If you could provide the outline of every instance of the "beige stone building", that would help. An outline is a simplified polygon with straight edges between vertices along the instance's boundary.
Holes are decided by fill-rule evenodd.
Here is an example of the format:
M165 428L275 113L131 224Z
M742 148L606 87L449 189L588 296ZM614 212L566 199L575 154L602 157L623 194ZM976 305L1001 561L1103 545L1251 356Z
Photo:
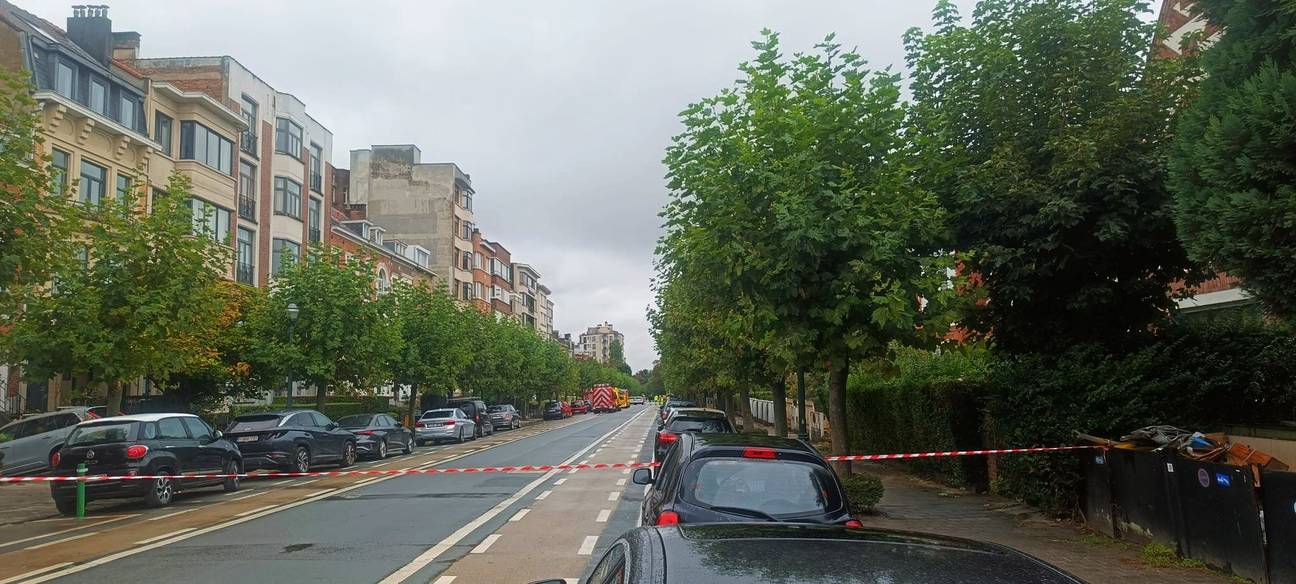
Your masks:
M586 332L581 334L578 342L574 348L574 354L578 356L582 355L606 364L611 360L611 348L613 343L620 343L624 352L624 336L609 323L604 323L589 327Z

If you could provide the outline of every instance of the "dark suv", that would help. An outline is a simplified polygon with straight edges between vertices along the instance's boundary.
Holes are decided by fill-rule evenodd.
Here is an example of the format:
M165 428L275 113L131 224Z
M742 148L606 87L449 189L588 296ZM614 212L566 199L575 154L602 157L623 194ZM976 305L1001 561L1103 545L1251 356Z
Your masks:
M447 400L445 408L456 408L462 410L466 416L476 424L474 438L493 434L494 427L490 419L487 405L480 397L462 397Z
M496 429L515 429L521 427L521 415L512 405L506 404L489 406L488 410L491 424Z
M643 525L668 525L685 523L769 521L860 526L849 513L846 496L837 477L827 462L809 445L799 440L759 435L729 434L698 434L685 432L679 435L676 445L668 451L655 479L646 468L636 469L632 477L635 484L652 484L642 504L641 513Z
M544 402L542 413L543 420L557 420L565 418L566 414L562 402L553 400Z
M69 434L65 443L52 457L52 476L74 476L79 464L86 463L90 475L126 476L135 475L235 474L242 472L242 458L238 448L196 416L188 414L142 414L106 418L79 423ZM211 479L155 479L90 481L86 483L86 500L97 499L142 497L149 506L158 507L170 504L178 490L207 486L222 486L227 492L239 489L239 478ZM71 515L76 512L76 481L51 482L51 495L60 514Z
M670 448L678 439L679 435L686 432L701 433L734 433L734 429L724 411L701 408L676 408L671 413L667 422L657 433L654 448L654 462L662 461Z
M357 436L315 410L287 410L285 411L246 414L236 417L226 430L226 435L240 448L247 469L280 468L296 472L308 472L313 465L323 463L337 463L341 467L351 466L357 460Z

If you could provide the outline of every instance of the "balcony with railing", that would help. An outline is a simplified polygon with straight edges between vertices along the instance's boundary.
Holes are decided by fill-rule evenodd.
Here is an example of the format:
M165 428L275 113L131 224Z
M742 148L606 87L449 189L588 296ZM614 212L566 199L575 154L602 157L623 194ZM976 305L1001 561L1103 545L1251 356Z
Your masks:
M309 239L310 243L317 243L321 241L321 230L316 227L310 227L308 231Z
M241 283L251 285L253 284L254 272L253 266L249 263L239 261L241 262L236 262L236 280Z
M241 219L246 219L254 222L257 220L256 213L256 201L253 197L240 194L238 197L238 214Z
M249 131L241 132L240 145L240 149L254 157L258 156L257 148L258 142L258 136L253 132Z

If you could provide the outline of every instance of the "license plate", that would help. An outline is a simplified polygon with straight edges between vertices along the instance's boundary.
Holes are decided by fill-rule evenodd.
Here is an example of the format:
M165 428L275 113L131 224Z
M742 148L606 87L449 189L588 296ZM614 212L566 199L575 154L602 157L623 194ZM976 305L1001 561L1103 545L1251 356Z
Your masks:
M260 438L256 436L246 436L237 438L237 442L254 442Z

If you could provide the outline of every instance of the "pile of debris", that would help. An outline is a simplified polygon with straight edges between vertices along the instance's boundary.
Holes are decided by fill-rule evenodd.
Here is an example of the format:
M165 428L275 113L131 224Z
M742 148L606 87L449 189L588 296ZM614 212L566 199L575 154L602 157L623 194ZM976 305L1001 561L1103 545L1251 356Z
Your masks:
M1080 433L1076 435L1086 441L1112 448L1155 452L1171 450L1188 459L1244 467L1252 467L1258 477L1259 468L1282 471L1289 470L1288 465L1266 453L1239 442L1230 442L1226 434L1194 432L1171 426L1149 426L1132 432L1115 441Z

